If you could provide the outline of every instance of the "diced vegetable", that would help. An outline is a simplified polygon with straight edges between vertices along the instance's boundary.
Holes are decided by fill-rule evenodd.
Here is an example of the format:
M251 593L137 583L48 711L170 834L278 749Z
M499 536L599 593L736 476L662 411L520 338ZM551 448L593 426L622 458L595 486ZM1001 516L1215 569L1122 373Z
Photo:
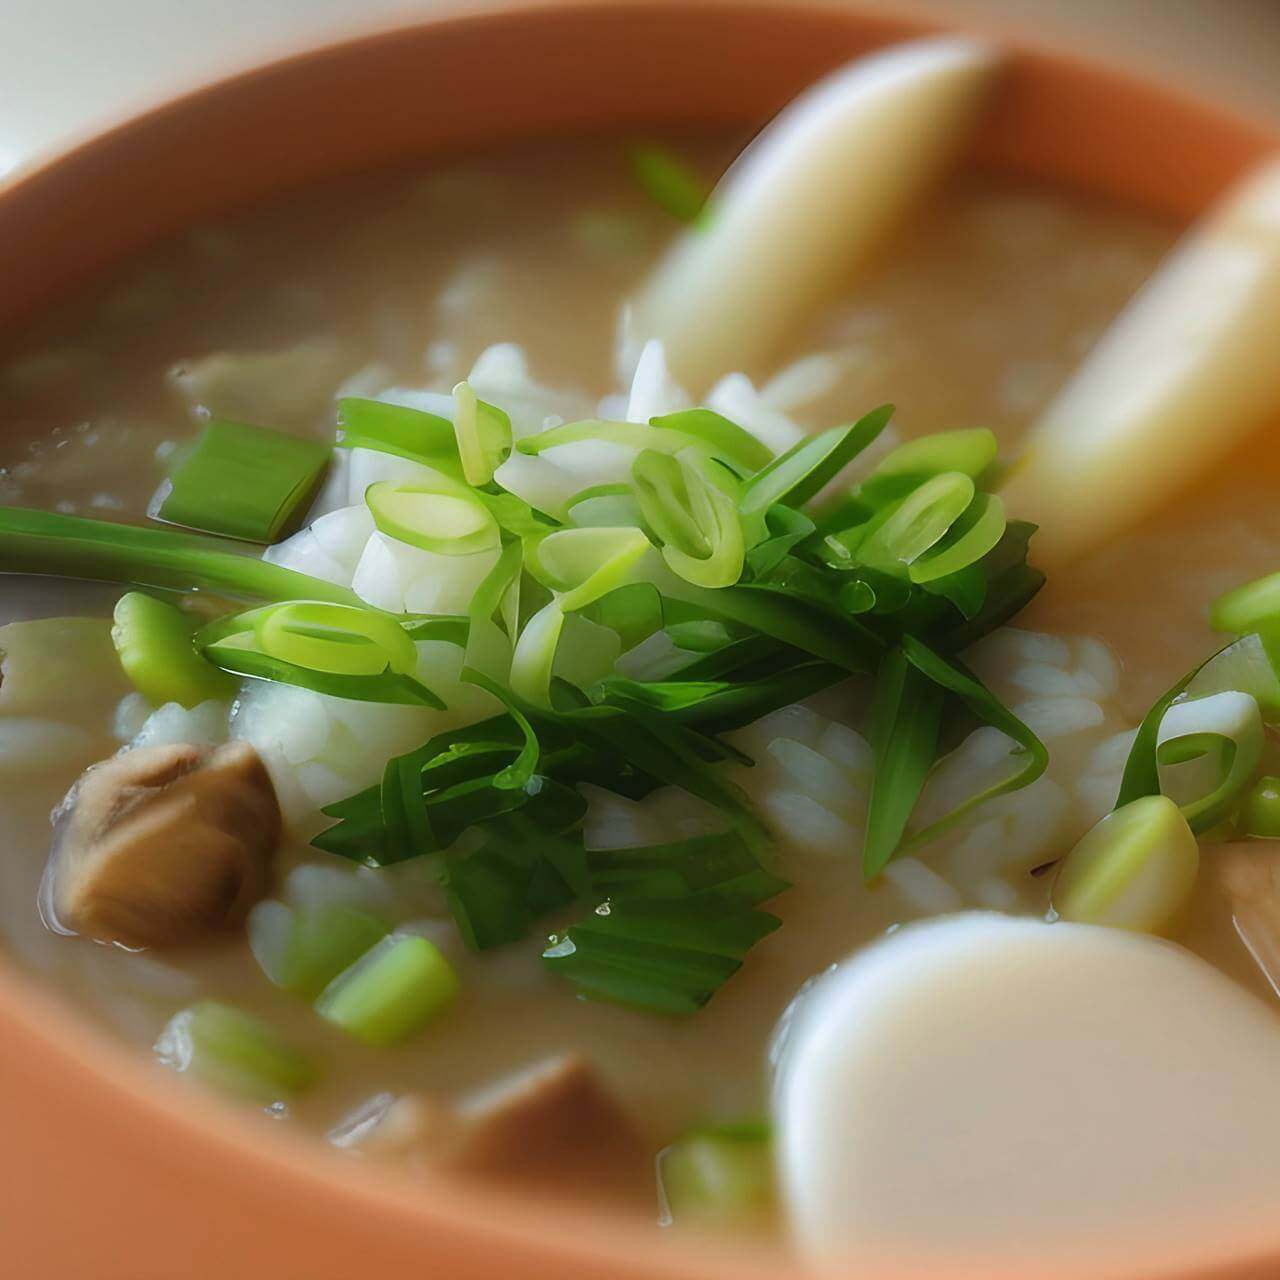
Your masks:
M155 1044L155 1053L160 1062L178 1072L189 1072L225 1092L265 1104L298 1094L314 1083L319 1072L307 1056L281 1038L271 1027L252 1015L227 1004L208 999L180 1012L168 1023Z
M314 999L341 973L347 969L390 932L387 923L373 913L338 902L294 910L275 900L259 903L248 919L248 934L254 954L269 979L284 990L309 1000Z
M709 188L697 172L671 150L652 144L637 144L630 149L629 156L632 171L638 183L654 202L680 222L695 223L704 208Z
M1246 797L1239 816L1239 825L1246 834L1257 837L1272 839L1280 838L1280 779L1272 774L1259 779L1250 790Z
M773 1210L775 1193L771 1146L767 1125L712 1126L691 1132L661 1152L658 1164L662 1191L671 1220L678 1226L686 1223L721 1227L750 1225L767 1219Z
M318 997L316 1007L321 1016L363 1043L377 1047L386 1047L403 1041L443 1012L455 999L460 988L456 973L435 945L423 936L393 933L382 940L349 968L334 978Z
M189 710L207 700L231 698L235 693L236 682L196 653L193 641L195 625L179 608L144 593L130 592L121 597L115 608L112 639L125 672L141 694L156 707L174 701Z
M1198 873L1199 853L1195 836L1176 804L1159 795L1140 798L1102 818L1074 847L1063 862L1052 890L1052 906L1063 920L1104 925L1141 932L1159 932L1168 926L1188 899Z
M328 445L260 427L215 420L205 427L192 449L184 455L157 496L151 514L156 519L205 532L260 543L274 543L294 526L319 484L331 455Z

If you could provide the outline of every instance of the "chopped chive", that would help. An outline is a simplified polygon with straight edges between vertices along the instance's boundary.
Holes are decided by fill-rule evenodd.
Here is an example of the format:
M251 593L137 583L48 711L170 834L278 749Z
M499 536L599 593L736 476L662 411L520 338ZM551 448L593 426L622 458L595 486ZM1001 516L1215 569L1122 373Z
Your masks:
M262 427L216 420L207 424L192 449L184 455L153 503L151 514L157 520L208 533L259 543L272 543L294 528L318 486L330 459L329 446Z
M143 593L130 591L120 598L114 610L111 636L125 673L140 693L155 707L174 701L189 710L207 700L231 698L235 692L237 683L204 659L193 646L195 624L175 606Z
M642 143L629 148L628 159L635 179L650 198L670 215L682 222L695 223L700 217L707 202L708 186L698 173L686 162L668 149L654 144Z
M326 987L315 1002L321 1016L356 1039L375 1047L385 1047L402 1042L444 1011L455 999L460 988L456 974L436 946L424 937L408 934L392 934L383 939Z
M300 1093L314 1083L318 1073L308 1057L281 1038L269 1025L249 1014L223 1002L206 1000L176 1014L163 1030L153 1050L161 1063L176 1071L187 1072L228 1093L266 1104Z
M5 571L107 581L186 592L206 592L235 599L280 601L307 599L361 605L351 590L265 561L213 538L120 524L24 508L0 507L0 561Z

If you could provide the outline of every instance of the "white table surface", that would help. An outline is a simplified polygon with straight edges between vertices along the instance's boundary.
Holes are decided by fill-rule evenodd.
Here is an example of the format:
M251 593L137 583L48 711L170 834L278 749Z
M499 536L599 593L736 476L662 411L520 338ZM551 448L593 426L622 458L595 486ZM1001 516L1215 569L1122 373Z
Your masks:
M439 9L441 0L0 0L0 177L94 127L186 88L275 54ZM969 22L991 22L1174 77L1246 109L1280 115L1280 0L907 0L899 6Z

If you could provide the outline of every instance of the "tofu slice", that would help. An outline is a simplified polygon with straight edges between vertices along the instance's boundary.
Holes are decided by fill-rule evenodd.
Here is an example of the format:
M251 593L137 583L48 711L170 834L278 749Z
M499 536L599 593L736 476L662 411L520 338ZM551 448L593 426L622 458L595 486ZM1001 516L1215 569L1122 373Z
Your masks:
M1034 560L1047 569L1088 552L1150 513L1249 434L1280 419L1280 158L1244 178L1188 233L1110 327L1026 437L1023 453L1003 494L1010 513L1038 523Z
M796 1244L808 1258L827 1265L857 1256L859 1274L979 1275L1147 1275L1176 1260L1190 1271L1197 1256L1245 1252L1274 1236L1274 1205L1280 1192L1280 1020L1275 1011L1183 948L1148 936L1087 925L967 913L907 926L835 968L797 1007L783 1048L774 1104L784 1202Z
M657 269L633 307L629 337L639 342L660 337L675 379L694 393L703 394L720 374L754 366L769 355L797 321L869 254L967 142L998 62L992 49L973 40L951 37L922 40L890 48L834 72L800 96L777 117L734 164L711 198L708 226L685 234Z

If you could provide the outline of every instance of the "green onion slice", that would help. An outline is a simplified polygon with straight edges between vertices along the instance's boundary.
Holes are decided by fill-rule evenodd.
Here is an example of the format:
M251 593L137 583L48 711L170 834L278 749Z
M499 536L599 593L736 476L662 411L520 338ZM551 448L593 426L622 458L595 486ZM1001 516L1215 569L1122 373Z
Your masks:
M191 450L185 453L152 503L150 514L155 519L208 533L259 543L273 543L296 526L320 482L332 454L329 446L258 426L215 420L206 425Z
M107 581L187 592L206 592L241 600L312 599L359 605L361 600L349 589L267 562L212 538L112 523L24 508L0 507L0 559L5 571Z
M750 477L743 486L740 504L744 517L762 516L773 504L784 504L794 510L816 496L835 476L879 436L890 420L895 407L885 404L873 410L851 425L833 428L801 441Z
M484 502L478 500L473 491L461 485L450 485L445 481L437 487L379 482L370 486L365 497L377 527L389 536L413 546L444 555L467 555L496 548L500 540L499 524Z
M384 1048L405 1040L443 1012L455 1000L459 990L458 977L438 948L425 937L409 934L392 934L382 940L328 985L316 1000L316 1009L323 1018L365 1044Z
M366 609L312 602L295 602L253 611L253 634L265 655L319 672L356 676L378 675L387 670L406 676L417 670L417 652L413 641L394 617Z
M1156 735L1156 751L1162 793L1175 799L1194 833L1206 832L1230 816L1252 779L1261 759L1265 736L1257 701L1247 693L1231 690L1200 698L1177 700L1164 713Z
M463 477L453 424L446 418L433 414L369 399L345 398L338 402L339 421L344 433L337 446L345 448L365 447L420 461L460 481Z
M693 223L698 221L705 207L708 193L707 185L694 169L668 149L648 143L634 145L628 152L631 169L636 180L649 197L670 215L682 222Z
M510 419L502 410L479 399L468 382L462 381L453 388L453 395L455 412L454 425L458 453L466 482L476 487L491 482L495 470L511 452L513 439Z
M733 585L741 577L745 559L745 538L734 498L713 481L689 451L674 457L643 449L633 464L634 489L647 523L662 541L662 556L672 571L686 581L700 587L719 588Z
M261 1020L233 1006L206 999L175 1015L163 1030L154 1048L159 1062L179 1072L189 1072L229 1094L265 1104L300 1093L315 1083L318 1073L309 1058L279 1036L275 1030Z
M541 539L536 548L537 567L544 582L558 593L558 606L564 614L583 608L614 589L626 584L632 571L649 550L651 545L642 531L633 527L570 529L555 530Z
M946 472L928 479L900 501L883 522L858 545L855 555L864 563L887 572L903 567L908 568L944 537L973 501L975 493L973 480L961 472Z
M972 566L996 546L1004 535L1006 523L1003 505L998 496L978 493L974 496L970 504L935 544L909 564L909 574L912 581L921 585L933 583Z
M121 597L114 610L111 637L126 675L149 702L156 707L175 701L188 710L209 699L224 699L234 696L236 684L197 653L193 643L195 624L176 606L139 592L130 592Z

